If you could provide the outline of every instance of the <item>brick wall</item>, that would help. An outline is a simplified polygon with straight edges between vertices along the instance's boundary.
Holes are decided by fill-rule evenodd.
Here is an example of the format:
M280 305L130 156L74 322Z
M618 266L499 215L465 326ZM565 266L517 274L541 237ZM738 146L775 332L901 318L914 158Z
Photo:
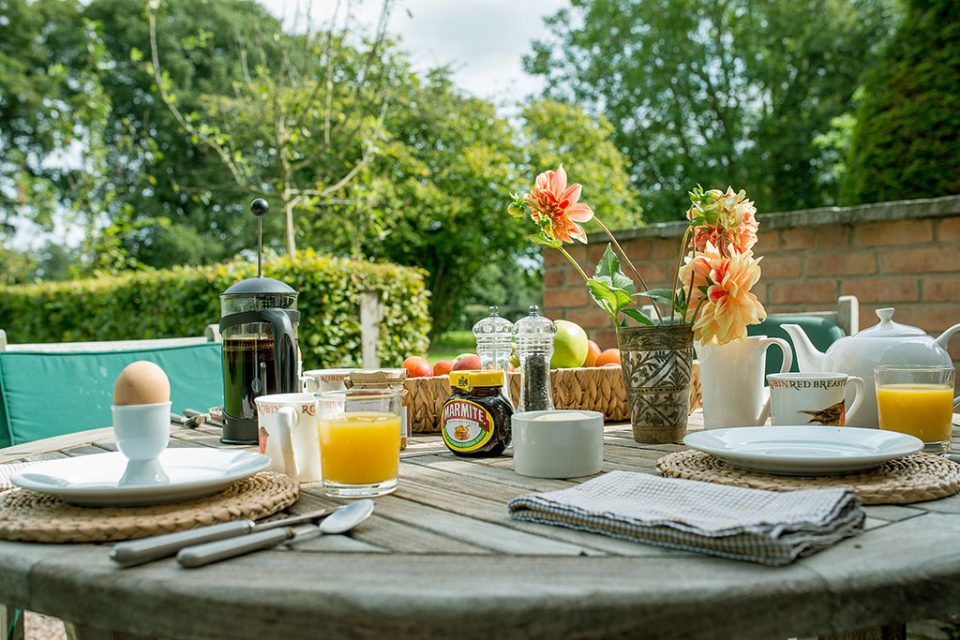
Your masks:
M754 253L762 257L762 278L754 290L769 313L827 310L834 308L839 295L853 294L860 300L860 329L876 324L875 308L896 306L895 320L920 327L933 335L960 321L960 195L941 198L760 215L759 240ZM544 305L546 315L554 319L565 318L580 324L603 347L615 346L615 337L607 316L590 300L581 278L557 251L545 250ZM657 224L616 234L649 287L669 287L668 277L674 274L683 222ZM605 234L590 234L590 244L568 248L589 274L607 244ZM951 341L951 356L960 361L960 334Z

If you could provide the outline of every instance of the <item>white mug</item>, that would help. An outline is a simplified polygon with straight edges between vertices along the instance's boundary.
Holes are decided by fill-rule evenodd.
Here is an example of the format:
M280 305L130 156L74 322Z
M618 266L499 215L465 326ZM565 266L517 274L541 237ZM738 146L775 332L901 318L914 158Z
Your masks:
M301 377L304 392L318 394L329 391L341 391L346 389L345 382L346 378L353 372L358 371L358 369L344 368L339 369L318 369L305 371Z
M857 413L865 398L865 382L861 378L840 373L805 372L772 374L767 376L771 397L771 419L773 425L821 425L842 426ZM855 397L848 410L845 403L846 385L851 382L855 389Z
M270 457L271 463L268 469L286 474L302 482L318 482L322 480L318 433L318 405L316 397L309 393L291 393L262 396L255 399L258 415L260 452Z

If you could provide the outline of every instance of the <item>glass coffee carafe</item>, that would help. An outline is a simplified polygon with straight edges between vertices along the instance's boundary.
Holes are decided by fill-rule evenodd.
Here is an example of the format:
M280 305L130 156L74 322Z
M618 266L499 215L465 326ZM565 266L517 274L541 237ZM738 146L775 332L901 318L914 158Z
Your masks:
M220 327L223 343L224 405L223 411L224 425L222 442L233 444L254 444L258 442L258 428L255 398L264 395L299 391L299 358L297 332L300 314L297 310L298 292L283 282L269 278L257 277L244 280L230 287L221 294L221 314Z
M263 277L263 217L268 213L269 204L259 197L251 203L250 211L258 220L257 276L234 284L221 294L221 318L219 326L223 344L222 349L224 394L222 442L230 444L258 444L259 435L255 398L265 395L300 391L300 360L297 331L300 315L297 309L298 292L287 284L274 279Z

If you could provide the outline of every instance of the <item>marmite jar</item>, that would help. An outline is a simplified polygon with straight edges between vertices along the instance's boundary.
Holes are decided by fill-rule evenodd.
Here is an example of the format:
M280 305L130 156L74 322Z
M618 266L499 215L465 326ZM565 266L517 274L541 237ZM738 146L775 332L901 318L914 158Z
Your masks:
M441 418L441 431L446 446L456 455L467 457L493 457L501 454L511 441L511 420L513 412L511 405L501 393L504 377L503 371L460 371L451 373L452 394L444 405Z

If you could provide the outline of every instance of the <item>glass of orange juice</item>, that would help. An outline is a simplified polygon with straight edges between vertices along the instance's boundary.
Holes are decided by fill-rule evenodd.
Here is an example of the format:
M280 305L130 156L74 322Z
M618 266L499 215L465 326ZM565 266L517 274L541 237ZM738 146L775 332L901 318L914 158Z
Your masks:
M331 391L318 394L321 404L329 408L319 420L317 427L321 458L322 487L327 495L346 498L375 497L393 492L397 486L401 432L402 390L385 390L352 389L340 391Z
M875 368L875 375L880 428L899 432L915 436L924 442L924 452L943 454L949 452L953 418L955 368L949 365L937 366L906 367L884 366Z

